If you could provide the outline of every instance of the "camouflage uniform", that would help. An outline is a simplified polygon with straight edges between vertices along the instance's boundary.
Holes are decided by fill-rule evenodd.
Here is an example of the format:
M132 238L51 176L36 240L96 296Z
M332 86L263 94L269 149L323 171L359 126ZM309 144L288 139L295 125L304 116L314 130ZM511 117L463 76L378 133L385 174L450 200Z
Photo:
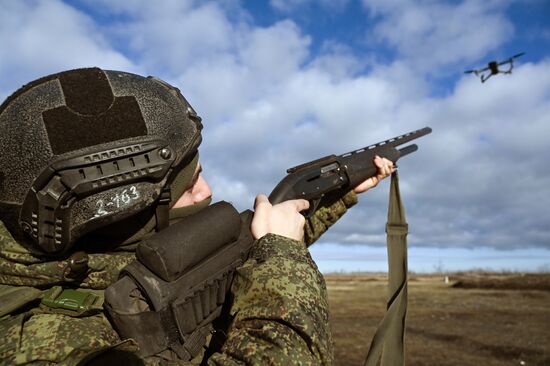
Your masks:
M304 243L268 233L255 244L246 263L238 269L232 287L235 300L230 310L233 321L223 348L208 359L210 365L266 364L332 364L332 343L328 319L328 304L325 284ZM53 364L74 365L87 356L105 349L133 352L139 349L133 340L121 340L100 309L80 317L61 314L38 304L43 291L55 285L71 285L66 277L67 261L44 261L32 255L14 240L0 221L0 334L4 335L0 343L0 364L13 365L30 363L48 365ZM89 255L89 274L78 286L84 291L93 291L101 296L104 289L117 279L119 271L134 259L133 251L122 251ZM305 224L305 244L310 245L345 213L357 200L355 193L349 193L344 198L318 210ZM199 355L194 360L180 364L198 364L203 356ZM163 362L151 359L146 364L158 364Z

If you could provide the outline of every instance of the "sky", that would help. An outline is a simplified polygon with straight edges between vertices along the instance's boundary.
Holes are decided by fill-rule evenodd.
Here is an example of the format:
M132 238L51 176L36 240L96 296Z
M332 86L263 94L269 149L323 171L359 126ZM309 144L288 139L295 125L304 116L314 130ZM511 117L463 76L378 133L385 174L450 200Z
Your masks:
M213 1L83 0L77 1L2 0L0 8L0 100L31 80L63 70L91 66L157 76L179 87L204 121L203 141L200 151L204 174L214 190L214 201L227 200L241 210L251 208L258 192L268 194L292 166L332 154L342 154L428 125L434 132L416 141L420 150L399 161L400 184L409 224L410 269L417 270L488 268L499 270L541 270L550 267L550 224L547 213L550 206L550 64L550 2L543 0L448 0L329 0ZM370 270L384 267L385 233L389 179L360 197L360 201L311 248L314 257L323 271ZM501 61L521 52L526 54L515 61L512 75L495 75L483 84L474 74L464 74L465 70L482 67L492 60ZM376 266L366 259L357 265L357 258L379 258Z

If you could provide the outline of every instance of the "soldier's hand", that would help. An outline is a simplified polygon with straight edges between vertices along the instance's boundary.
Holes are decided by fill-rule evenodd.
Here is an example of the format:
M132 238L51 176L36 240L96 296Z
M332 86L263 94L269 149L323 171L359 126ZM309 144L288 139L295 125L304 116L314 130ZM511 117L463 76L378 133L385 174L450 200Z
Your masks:
M269 233L275 234L298 240L303 240L305 219L299 212L309 208L309 201L301 199L290 200L273 205L269 201L265 195L261 194L256 197L255 204L255 211L251 226L252 234L256 240Z
M378 169L376 176L369 178L354 188L355 193L361 193L365 192L370 189L375 187L380 181L393 173L395 169L393 162L385 158L382 158L377 155L373 160Z

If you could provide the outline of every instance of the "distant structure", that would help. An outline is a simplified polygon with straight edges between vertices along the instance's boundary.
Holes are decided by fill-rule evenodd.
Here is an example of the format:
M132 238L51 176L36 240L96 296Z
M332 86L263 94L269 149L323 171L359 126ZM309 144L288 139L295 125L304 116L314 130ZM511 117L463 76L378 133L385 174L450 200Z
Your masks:
M503 74L511 74L512 72L514 59L515 59L525 54L526 53L522 52L511 57L506 60L500 62L494 61L489 61L488 66L480 69L476 69L470 70L465 71L466 74L473 73L477 76L481 76L480 77L482 84L492 76L500 73ZM506 64L509 64L509 68L505 70L500 69L499 67Z

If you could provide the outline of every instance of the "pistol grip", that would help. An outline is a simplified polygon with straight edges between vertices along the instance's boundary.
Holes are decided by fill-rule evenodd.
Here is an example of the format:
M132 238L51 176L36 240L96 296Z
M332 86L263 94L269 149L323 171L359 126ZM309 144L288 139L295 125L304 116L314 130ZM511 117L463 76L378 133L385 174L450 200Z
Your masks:
M302 212L302 214L306 219L311 217L314 214L318 207L321 201L321 198L317 198L319 199L314 199L309 201L310 205L309 209L306 210Z

